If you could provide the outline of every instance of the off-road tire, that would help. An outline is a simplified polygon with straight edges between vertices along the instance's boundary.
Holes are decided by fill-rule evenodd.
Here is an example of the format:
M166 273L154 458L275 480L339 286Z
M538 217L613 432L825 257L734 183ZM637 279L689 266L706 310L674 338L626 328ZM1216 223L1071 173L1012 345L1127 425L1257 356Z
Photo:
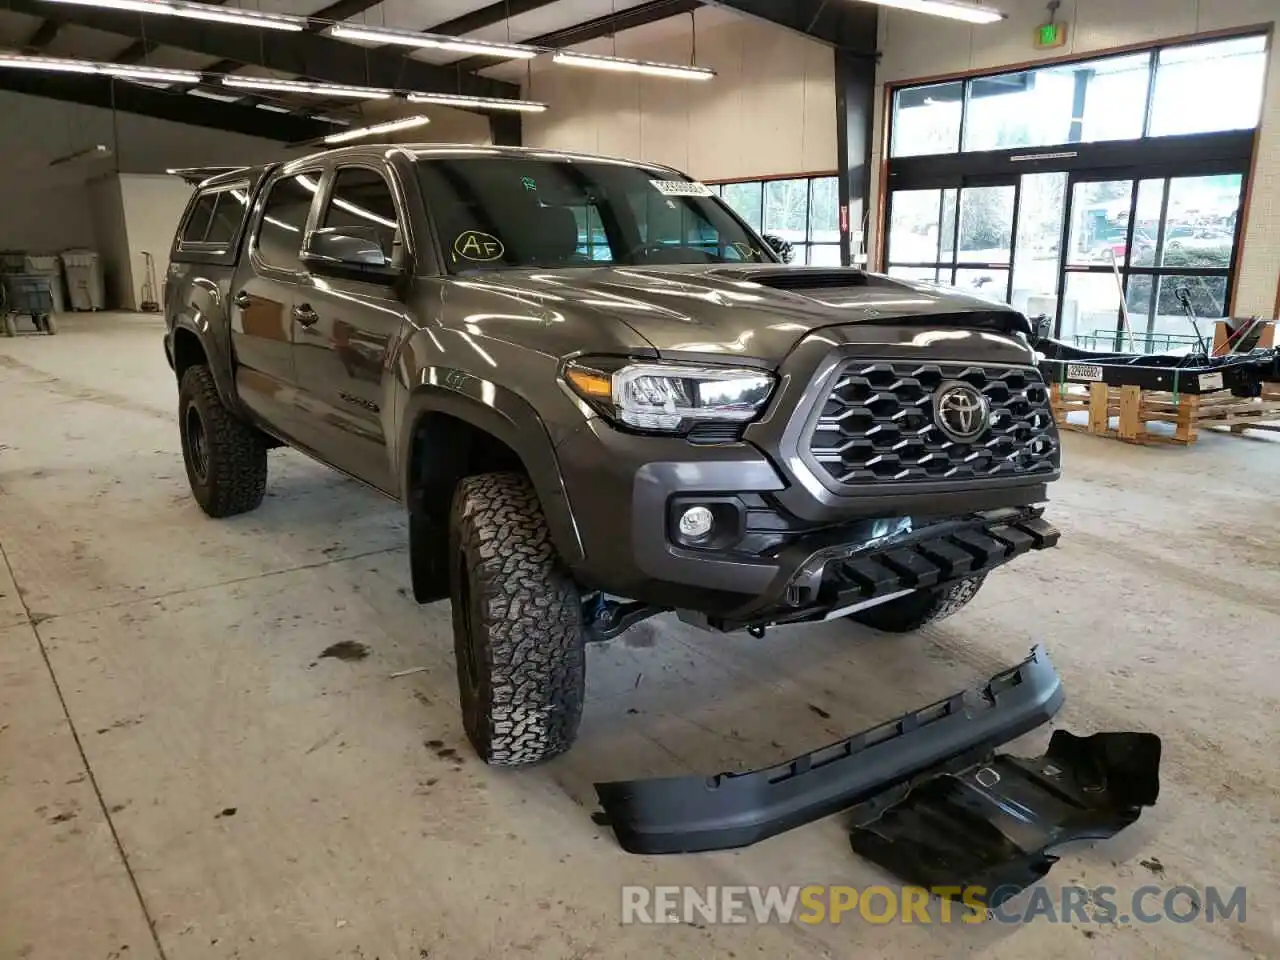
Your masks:
M450 515L450 587L461 710L466 734L479 756L489 765L524 766L545 761L566 751L574 742L581 718L585 686L584 636L579 591L555 550L539 500L529 480L520 473L490 473L463 478L455 488Z
M56 335L58 331L56 322L52 314L45 314L43 320L44 332L49 335Z
M184 372L179 387L179 424L184 460L193 496L207 515L216 518L224 518L251 511L260 505L264 497L268 470L266 446L256 428L240 419L223 405L211 373L205 365L193 365ZM203 443L203 461L193 445L198 435Z
M3 335L7 337L15 337L17 333L14 315L8 313L4 313L2 318L0 318L0 327L2 325Z
M973 599L985 580L985 575L952 582L941 586L923 589L893 600L849 614L848 619L884 632L897 633L908 633L953 615Z

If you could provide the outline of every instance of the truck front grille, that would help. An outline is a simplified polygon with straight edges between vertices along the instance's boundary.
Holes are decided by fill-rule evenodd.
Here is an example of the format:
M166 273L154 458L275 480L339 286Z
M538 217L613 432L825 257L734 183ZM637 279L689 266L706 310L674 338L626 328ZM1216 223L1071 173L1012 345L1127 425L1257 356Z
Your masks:
M854 361L842 367L810 437L809 447L814 460L838 483L959 481L1055 473L1058 468L1059 456L1057 433L1045 383L1035 368L986 367L960 363L923 363L907 361ZM942 431L936 419L934 399L941 385L951 382L966 383L985 396L991 413L987 428L971 442L958 442Z

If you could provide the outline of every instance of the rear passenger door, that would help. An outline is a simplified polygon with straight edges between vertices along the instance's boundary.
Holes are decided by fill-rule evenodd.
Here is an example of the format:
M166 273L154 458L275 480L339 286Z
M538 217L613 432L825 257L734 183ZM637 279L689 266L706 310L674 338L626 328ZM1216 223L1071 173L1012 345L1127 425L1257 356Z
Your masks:
M266 185L249 244L232 283L231 313L232 347L235 355L237 389L242 402L274 432L291 441L298 438L297 385L293 356L295 291L304 273L300 258L303 239L309 224L320 177L318 170L304 170L276 177Z
M383 390L392 347L407 318L406 305L398 298L392 285L338 275L310 276L298 290L297 307L300 317L293 350L308 437L303 440L334 466L388 493L395 492L386 437L393 427ZM411 262L406 244L405 205L392 186L389 169L367 161L335 166L314 229L341 231L346 228L376 237L388 262L403 269Z

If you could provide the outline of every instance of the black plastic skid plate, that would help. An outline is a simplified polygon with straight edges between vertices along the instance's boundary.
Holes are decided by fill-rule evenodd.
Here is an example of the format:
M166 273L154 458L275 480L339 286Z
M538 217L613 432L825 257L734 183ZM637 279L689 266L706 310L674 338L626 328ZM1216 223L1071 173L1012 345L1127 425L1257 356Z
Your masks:
M657 854L718 850L744 846L861 803L880 792L977 751L987 751L1048 721L1062 705L1065 696L1058 676L1041 645L1025 661L991 678L979 691L962 692L831 745L773 767L749 772L598 783L594 786L606 820L624 849L634 853Z
M849 834L854 852L890 870L903 881L962 900L962 894L994 908L1042 878L1059 858L1046 851L1069 841L1108 838L1138 819L1141 809L1157 802L1161 740L1151 733L1099 733L1085 739L1057 729L1045 754L1033 759L1001 754L987 757L962 769L923 777L877 796L853 812L856 825Z

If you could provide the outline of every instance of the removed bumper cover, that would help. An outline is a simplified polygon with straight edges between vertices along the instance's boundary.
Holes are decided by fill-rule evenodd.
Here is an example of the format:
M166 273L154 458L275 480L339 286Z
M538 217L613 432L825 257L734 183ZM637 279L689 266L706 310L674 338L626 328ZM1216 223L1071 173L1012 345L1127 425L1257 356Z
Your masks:
M986 751L1041 725L1055 714L1065 700L1061 682L1042 646L1037 646L1025 661L994 676L979 691L965 691L780 765L750 772L597 783L595 787L600 804L622 847L632 853L655 854L717 850L744 846L845 809L938 766L979 751Z
M854 852L889 870L906 883L919 886L958 900L963 892L992 909L1044 877L1059 858L1046 850L1073 840L1109 838L1138 819L1142 808L1155 804L1159 793L1160 737L1150 733L1100 733L1084 738L1056 729L1044 756L1028 759L998 753L957 771L930 775L881 794L853 812L857 824L849 835Z

